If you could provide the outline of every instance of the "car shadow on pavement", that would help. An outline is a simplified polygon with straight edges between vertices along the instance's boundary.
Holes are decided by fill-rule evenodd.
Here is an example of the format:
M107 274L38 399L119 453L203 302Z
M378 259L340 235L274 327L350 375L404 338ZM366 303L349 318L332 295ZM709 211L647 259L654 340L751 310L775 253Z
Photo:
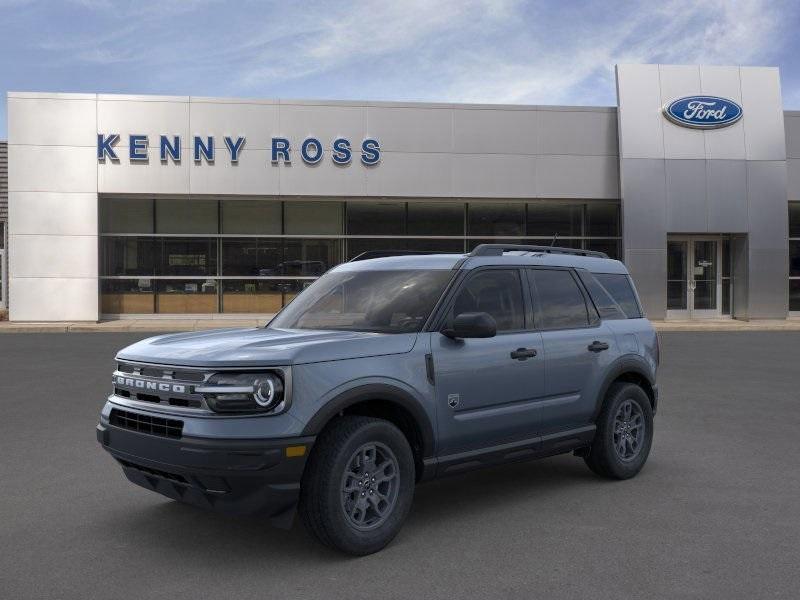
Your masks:
M211 562L222 569L227 563L238 568L263 565L265 559L316 561L326 563L351 559L318 543L306 532L298 516L290 531L272 527L267 520L250 517L230 517L178 502L148 495L149 504L133 511L130 504L114 509L107 517L112 523L100 518L94 524L104 532L104 537L114 536L120 544L134 543L152 553L182 556L182 560ZM581 460L569 457L560 457L541 461L525 462L474 471L422 484L416 487L414 503L406 524L394 543L409 547L422 543L431 527L460 527L472 519L500 519L511 508L536 510L536 505L550 502L553 496L568 486L596 485L603 482L588 471Z

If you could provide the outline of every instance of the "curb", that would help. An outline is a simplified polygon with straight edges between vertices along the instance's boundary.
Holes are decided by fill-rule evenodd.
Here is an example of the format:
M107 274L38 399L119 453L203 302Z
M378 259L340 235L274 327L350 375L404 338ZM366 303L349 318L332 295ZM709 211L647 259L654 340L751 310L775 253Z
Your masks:
M27 333L104 333L146 332L151 333L170 333L200 331L228 328L242 328L263 327L270 317L266 315L258 319L192 319L170 320L121 320L96 322L66 322L36 323L0 322L0 334ZM654 321L653 326L659 333L689 332L800 331L800 318L787 320L757 321Z

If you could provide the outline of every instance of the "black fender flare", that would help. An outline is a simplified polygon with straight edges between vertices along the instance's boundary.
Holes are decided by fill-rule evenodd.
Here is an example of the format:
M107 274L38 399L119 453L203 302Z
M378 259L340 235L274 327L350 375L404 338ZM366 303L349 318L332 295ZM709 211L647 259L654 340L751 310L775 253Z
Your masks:
M608 390L614 381L623 374L632 373L642 377L651 387L655 387L655 378L651 368L644 358L636 355L628 355L619 358L610 366L597 395L595 411L592 420L596 420L599 415Z
M435 449L434 431L430 418L418 399L407 391L393 385L382 383L370 383L357 386L344 391L328 401L324 405L308 422L303 431L302 435L318 435L330 420L343 410L358 403L371 400L379 400L394 403L406 410L416 422L421 436L422 448L422 458L427 458L433 456Z

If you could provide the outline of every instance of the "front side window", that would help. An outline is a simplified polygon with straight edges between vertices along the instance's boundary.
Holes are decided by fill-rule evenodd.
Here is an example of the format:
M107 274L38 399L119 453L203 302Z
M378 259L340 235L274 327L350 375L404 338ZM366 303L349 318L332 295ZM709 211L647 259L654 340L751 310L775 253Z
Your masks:
M583 294L571 273L566 270L537 270L530 271L535 283L535 290L532 290L535 299L534 303L538 308L538 327L543 330L579 328L588 327L589 323L587 308Z
M642 314L632 286L628 276L624 274L605 274L595 273L594 276L603 286L624 311L627 318L641 318Z
M381 333L410 333L420 331L453 274L453 270L395 270L333 271L321 277L305 290L270 323L269 328L361 331Z
M519 271L515 269L497 269L479 272L469 278L457 295L449 316L449 322L460 314L470 312L485 312L492 316L496 323L498 332L524 329L524 304Z

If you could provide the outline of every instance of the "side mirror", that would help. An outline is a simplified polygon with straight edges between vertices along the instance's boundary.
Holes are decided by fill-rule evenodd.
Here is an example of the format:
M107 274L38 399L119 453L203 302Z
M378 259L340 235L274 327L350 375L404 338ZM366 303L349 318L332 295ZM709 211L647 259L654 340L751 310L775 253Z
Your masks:
M459 338L490 338L496 335L497 328L496 323L493 317L487 313L483 312L468 312L457 315L454 320L452 327L442 330L442 334L452 339Z

